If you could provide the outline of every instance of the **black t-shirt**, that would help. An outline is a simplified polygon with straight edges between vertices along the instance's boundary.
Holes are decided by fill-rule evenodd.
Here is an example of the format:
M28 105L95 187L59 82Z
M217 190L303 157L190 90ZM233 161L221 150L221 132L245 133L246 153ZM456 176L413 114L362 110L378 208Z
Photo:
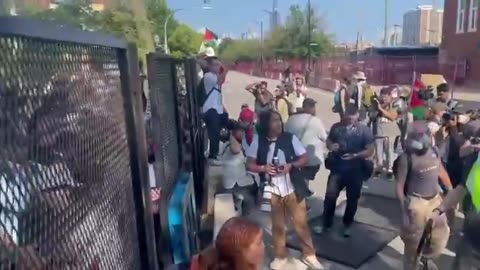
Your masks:
M371 129L362 123L358 123L353 125L348 126L341 122L333 125L328 136L329 141L333 143L337 143L340 145L340 149L335 157L339 161L342 171L347 171L358 165L357 160L344 160L340 158L343 154L352 154L360 152L367 149L367 146L373 143L374 141L373 135Z

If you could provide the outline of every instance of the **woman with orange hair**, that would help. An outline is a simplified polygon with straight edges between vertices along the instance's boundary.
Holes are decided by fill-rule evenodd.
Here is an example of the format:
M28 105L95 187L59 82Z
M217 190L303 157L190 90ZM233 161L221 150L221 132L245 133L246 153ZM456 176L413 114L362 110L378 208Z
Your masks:
M247 219L240 217L233 217L227 221L221 228L213 245L194 258L192 263L191 270L257 270L261 269L264 257L264 250L263 233L261 227L255 223Z

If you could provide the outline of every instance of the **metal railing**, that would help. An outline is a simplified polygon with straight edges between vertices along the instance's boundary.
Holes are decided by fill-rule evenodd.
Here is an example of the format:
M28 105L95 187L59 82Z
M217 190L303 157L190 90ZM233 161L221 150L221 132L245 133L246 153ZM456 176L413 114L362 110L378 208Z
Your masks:
M51 23L16 17L0 18L0 222L0 269L158 269L150 210L147 160L139 84L136 49L115 38L101 33L85 32Z

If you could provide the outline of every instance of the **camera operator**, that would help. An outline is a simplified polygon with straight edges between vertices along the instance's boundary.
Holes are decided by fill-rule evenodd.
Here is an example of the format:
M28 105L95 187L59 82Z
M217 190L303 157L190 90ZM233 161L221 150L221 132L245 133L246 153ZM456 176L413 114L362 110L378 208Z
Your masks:
M377 165L377 169L386 172L390 170L394 159L393 154L394 156L393 142L396 137L400 135L400 131L397 122L398 117L402 113L401 108L400 100L394 100L392 96L393 87L383 87L380 92L380 97L376 96L376 95L372 97L372 113L370 114L370 118L373 122L373 133L377 138L375 142Z
M263 111L268 110L273 108L273 103L274 99L275 99L273 95L268 89L268 85L266 81L261 81L263 82L258 82L247 85L245 89L253 95L255 99L255 103L254 110L257 115L261 113Z
M242 215L247 215L255 206L255 195L257 191L257 186L252 176L247 173L244 154L242 150L242 141L244 137L244 129L240 123L234 120L229 120L227 127L229 131L228 141L226 143L221 156L223 171L223 175L222 184L225 191L234 195L236 209L242 209Z

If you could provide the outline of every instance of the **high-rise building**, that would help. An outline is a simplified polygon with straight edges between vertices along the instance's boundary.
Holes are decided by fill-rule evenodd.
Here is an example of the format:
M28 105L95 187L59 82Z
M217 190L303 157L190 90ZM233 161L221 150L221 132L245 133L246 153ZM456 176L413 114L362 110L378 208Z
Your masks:
M432 5L422 5L417 7L417 9L409 11L405 13L403 19L402 42L403 45L437 45L441 43L442 38L443 16L443 10L438 9L434 9Z

